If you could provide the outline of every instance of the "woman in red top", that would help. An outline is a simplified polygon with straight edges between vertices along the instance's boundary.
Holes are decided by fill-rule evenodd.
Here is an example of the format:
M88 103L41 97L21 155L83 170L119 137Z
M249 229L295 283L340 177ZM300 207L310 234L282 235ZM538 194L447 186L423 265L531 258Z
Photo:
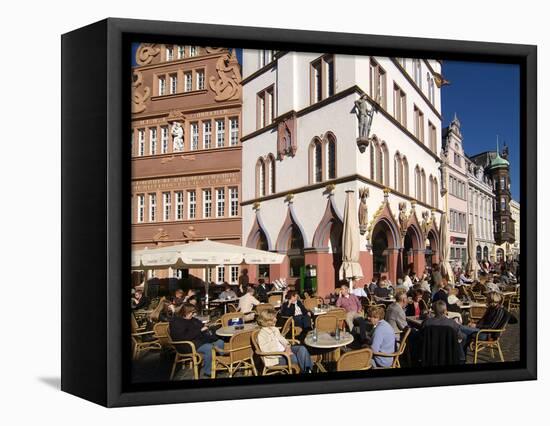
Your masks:
M406 316L413 316L418 318L424 313L428 310L425 302L423 299L423 292L422 288L414 290L412 302L407 305L406 312Z

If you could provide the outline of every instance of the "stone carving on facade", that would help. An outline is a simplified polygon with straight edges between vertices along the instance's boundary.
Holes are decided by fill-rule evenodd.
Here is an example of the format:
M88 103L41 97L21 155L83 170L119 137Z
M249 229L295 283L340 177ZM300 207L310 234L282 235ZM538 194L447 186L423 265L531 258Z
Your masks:
M288 193L290 194L286 194L288 195L286 196L284 201L290 204L291 203L293 203L294 195L293 193Z
M182 233L182 237L187 240L196 238L196 231L194 226L188 226L187 230L184 230L180 233Z
M446 158L447 157L443 157L442 165L439 168L441 176L440 182L441 182L440 188L440 192L441 196L444 196L447 192L447 172L448 162Z
M354 102L354 110L358 120L358 137L356 141L359 149L361 153L364 153L369 144L369 135L373 117L373 113L377 111L375 104L370 109L367 95L363 94L359 99Z
M398 206L399 209L398 220L399 225L402 236L406 236L405 235L407 231L408 220L408 216L406 212L406 202L400 202Z
M167 240L168 238L168 232L162 228L159 228L157 233L153 236L153 241L160 241Z
M332 184L328 184L325 188L325 192L330 196L332 196L333 195L336 188L336 185L331 183Z
M286 156L294 156L297 150L296 135L296 117L297 116L293 115L279 122L277 130L277 157L280 161Z
M159 54L161 50L156 44L148 43L141 43L136 52L136 63L141 66L150 64L153 60L153 58Z
M132 113L140 113L146 110L146 103L149 99L151 94L151 89L148 87L144 87L142 92L138 91L143 84L143 76L141 72L137 72L133 74L132 91Z
M242 79L240 71L240 67L236 55L235 50L232 50L231 54L224 55L219 58L216 65L216 70L218 75L217 79L215 76L210 77L209 82L210 87L215 93L215 100L217 101L238 100L241 95L241 83Z
M184 130L182 126L179 122L175 121L172 125L171 130L171 134L173 138L173 150L174 152L183 151L184 147L184 143L183 138L184 134Z
M215 53L219 53L225 50L227 48L219 47L205 47L206 54L207 53L211 54Z
M428 233L430 226L431 226L430 213L430 212L426 210L422 212L422 225L421 223L422 230L424 237L426 237Z
M368 224L368 214L367 199L369 196L369 187L364 187L359 189L360 205L359 203L358 218L359 222L360 234L363 235L366 233Z

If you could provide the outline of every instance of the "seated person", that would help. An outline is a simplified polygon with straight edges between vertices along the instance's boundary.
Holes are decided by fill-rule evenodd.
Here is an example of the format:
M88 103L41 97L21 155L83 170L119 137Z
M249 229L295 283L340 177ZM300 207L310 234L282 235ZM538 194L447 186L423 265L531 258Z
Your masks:
M373 326L372 342L370 346L373 352L382 353L393 353L396 348L396 338L395 333L391 325L384 320L384 309L380 307L374 306L369 308L367 316L368 320ZM374 355L371 361L373 367L391 367L393 360L391 357L387 357L376 355Z
M362 306L360 300L354 294L350 294L348 284L341 284L338 294L338 298L336 302L336 306L342 308L346 311L346 322L350 331L353 331L354 323L358 325L360 329L360 334L361 340L365 341L367 337L366 334L366 323L363 316Z
M380 280L377 286L374 290L374 296L375 300L384 299L389 297L391 293L391 291L388 287L388 283L385 279L381 279L383 280Z
M392 303L386 308L385 317L385 321L389 323L392 327L395 333L399 333L407 327L407 321L405 311L405 309L408 304L407 293L403 290L398 290L396 296L396 301Z
M288 291L286 294L287 301L282 304L280 312L281 315L287 317L293 317L295 326L302 328L304 330L308 330L312 328L311 323L311 312L308 311L303 304L298 298L298 293L294 291Z
M359 298L364 297L364 298L368 298L368 296L365 290L364 286L356 286L358 287L354 287L351 292L353 294Z
M252 311L254 307L260 304L260 301L255 298L254 295L255 290L251 285L247 289L246 294L240 297L239 300L238 310L244 314L245 321L252 321L256 315Z
M410 283L410 287L406 285L404 280L400 278L397 279L396 291L403 290L406 292L408 292L411 287L412 289L412 282Z
M439 289L434 293L432 298L432 302L435 302L441 300L446 304L448 303L448 297L449 293L452 289L452 288L447 282L446 278L442 278L442 279L439 285Z
M468 272L464 272L464 270L460 275L459 279L459 283L462 285L467 284L472 284L474 280L470 278L470 274Z
M290 355L291 362L299 365L302 372L310 373L313 365L310 355L306 347L301 345L290 345L288 341L282 336L279 330L275 325L276 321L276 314L273 309L265 310L260 313L257 321L259 326L261 327L257 337L259 347L262 352L284 352ZM282 365L286 365L286 358L279 356L268 356L263 359L266 366Z
M461 330L461 326L454 320L447 317L447 304L443 300L439 300L433 303L432 308L434 312L434 317L429 318L424 321L422 325L422 329L432 326L445 326L453 328L456 331L459 345L461 348L461 353L460 355L461 361L465 361L465 356L464 347L466 343L466 338L465 334Z
M131 300L131 308L134 310L144 309L149 305L149 301L147 297L143 295L143 291L141 290L136 290L134 295Z
M224 291L219 295L219 299L223 300L236 299L237 297L236 293L232 290L230 285L227 283L225 283L224 286Z
M258 286L256 287L255 294L256 299L257 299L262 303L267 303L268 301L268 293L267 295L268 290L264 279L260 278L258 281Z
M408 304L406 308L406 316L410 316L412 317L419 318L422 316L427 314L428 310L426 303L423 298L425 292L420 288L414 290L411 303Z
M368 292L371 294L373 294L375 290L378 286L379 278L373 276L371 281L368 286Z
M224 346L223 340L217 338L208 331L208 327L204 326L202 322L194 317L197 313L195 306L185 302L181 308L177 315L172 318L169 325L169 330L170 336L173 341L189 341L193 342L198 353L202 354L203 360L202 375L208 377L211 375L212 354L212 345L222 349ZM183 345L182 351L189 349Z
M192 297L196 295L196 292L192 289L188 290L186 295L184 297L184 290L180 289L175 290L175 295L171 302L174 307L179 307L185 303Z

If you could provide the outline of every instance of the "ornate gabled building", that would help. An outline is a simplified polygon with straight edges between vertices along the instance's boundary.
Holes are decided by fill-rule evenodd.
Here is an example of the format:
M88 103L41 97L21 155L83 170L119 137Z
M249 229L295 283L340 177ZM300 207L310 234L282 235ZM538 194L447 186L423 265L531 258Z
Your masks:
M315 265L319 296L324 297L335 288L342 259L341 245L346 191L353 191L358 221L357 237L360 242L360 262L364 277L358 284L368 283L374 274L386 275L394 282L410 266L420 274L426 265L438 261L439 227L443 207L440 192L441 109L439 80L442 65L435 60L295 52L276 52L245 49L243 53L243 240L247 246L261 248L286 254L283 264L250 270L250 275L267 274L271 279L284 278L293 286L300 278L306 265Z
M132 113L132 248L138 249L185 243L206 238L241 245L241 240L241 155L240 132L242 99L241 68L234 51L222 48L165 44L143 44L136 46L133 70ZM216 282L236 282L239 266L218 267L214 277L207 277ZM204 279L202 270L190 271L197 274L199 279Z

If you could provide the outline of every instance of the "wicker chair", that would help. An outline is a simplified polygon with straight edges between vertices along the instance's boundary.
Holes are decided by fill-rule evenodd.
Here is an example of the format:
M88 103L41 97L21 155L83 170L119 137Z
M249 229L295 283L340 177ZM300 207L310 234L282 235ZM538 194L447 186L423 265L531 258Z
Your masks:
M516 294L511 296L509 306L509 311L519 311L520 307L520 287L518 286L516 290Z
M244 323L244 314L241 312L229 312L221 316L221 323L222 327L226 327L229 325L229 321L236 318L242 318Z
M315 327L318 331L323 332L327 332L331 333L335 331L338 326L339 322L338 317L332 314L332 310L331 313L326 314L317 316L315 323Z
M301 343L294 337L302 332L301 328L295 326L293 317L285 317L287 318L281 330L281 335L287 339L291 344L297 344ZM290 333L290 336L287 335Z
M262 374L263 376L279 374L297 374L301 371L298 365L292 363L290 355L284 352L262 352L259 346L258 341L258 334L261 329L252 331L252 341L256 355L259 356L263 364ZM286 365L277 365L269 366L265 364L265 357L269 356L280 356L286 358Z
M212 345L212 370L211 377L215 379L217 371L228 371L230 379L237 371L243 371L247 376L251 371L254 376L257 376L257 371L253 359L253 352L251 344L251 337L253 330L236 333L231 337L229 343L225 344L223 350Z
M158 322L153 326L154 336L159 342L161 346L161 347L165 347L169 346L169 323L167 322Z
M497 348L501 362L504 362L504 358L503 353L501 349L500 342L500 338L502 334L505 330L505 326L500 329L480 329L476 334L475 338L471 344L472 351L474 352L474 364L477 364L478 356L479 352L486 348L490 349L491 353L491 357L494 358L494 349ZM481 333L487 334L488 338L487 340L481 340L480 337Z
M182 364L184 368L188 362L193 371L195 380L199 379L199 367L203 360L202 355L196 351L196 348L194 343L190 341L174 341L173 342L169 334L169 344L174 347L176 353L170 376L170 380L172 380L178 364Z
M338 325L340 329L344 330L346 326L347 313L345 309L341 308L336 308L329 311L329 314L336 317L338 321ZM352 331L351 329L350 332Z
M386 353L374 352L372 356L376 356L394 358L391 366L386 368L401 368L400 362L400 358L403 354L406 348L409 336L411 332L411 328L407 328L401 339L396 351L392 353Z
M233 303L228 303L227 306L227 312L230 313L234 312L238 312L238 305L237 305Z
M276 306L281 304L282 302L282 294L273 294L275 295L270 295L268 299L268 304L271 304L272 306Z
M143 331L143 328L137 327L137 322L132 314L131 331L131 336L133 348L133 352L132 357L136 361L142 353L151 350L161 350L161 345L158 339L154 337L154 331Z
M371 349L366 348L364 349L356 350L344 353L338 360L336 366L336 371L348 371L367 370L372 367L371 361L373 354Z
M303 300L303 303L305 307L308 311L312 311L317 307L319 306L320 302L320 301L318 298L314 297L310 298L307 298Z
M469 317L470 321L476 322L480 320L484 315L487 309L486 307L481 306L479 307L472 307L470 308Z

